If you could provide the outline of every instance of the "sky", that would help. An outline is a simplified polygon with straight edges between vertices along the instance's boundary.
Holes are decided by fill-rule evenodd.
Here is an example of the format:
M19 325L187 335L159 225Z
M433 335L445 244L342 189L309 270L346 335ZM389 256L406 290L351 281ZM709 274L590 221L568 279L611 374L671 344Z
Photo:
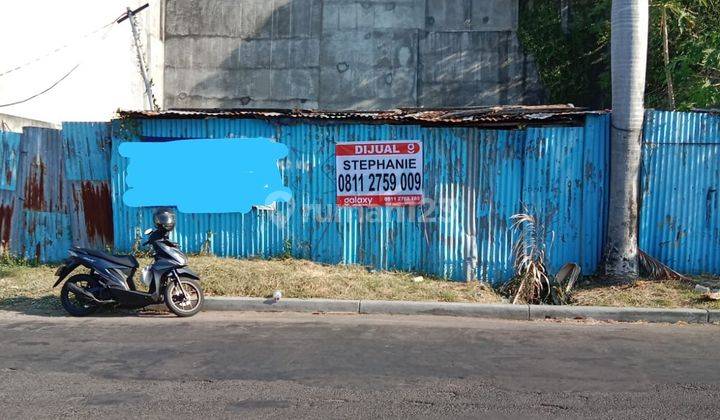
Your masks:
M46 89L79 63L79 67L49 92L22 104L0 108L1 113L58 123L64 121L108 121L118 109L142 109L144 105L143 86L132 41L131 29L128 21L111 25L109 31L103 30L87 38L82 37L116 19L128 6L135 7L146 2L141 0L43 0L5 1L0 18L0 36L3 45L0 57L0 74L28 61L45 55L59 47L68 44L70 46L10 73L0 76L0 105L24 99Z

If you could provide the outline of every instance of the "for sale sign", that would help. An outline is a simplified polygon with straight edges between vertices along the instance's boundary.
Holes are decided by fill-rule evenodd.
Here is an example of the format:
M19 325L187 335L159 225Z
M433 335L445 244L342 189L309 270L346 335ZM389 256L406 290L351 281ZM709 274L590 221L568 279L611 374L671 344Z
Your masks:
M421 204L423 199L423 158L422 143L418 141L373 141L371 142L359 142L337 143L336 148L336 174L337 206L400 206Z

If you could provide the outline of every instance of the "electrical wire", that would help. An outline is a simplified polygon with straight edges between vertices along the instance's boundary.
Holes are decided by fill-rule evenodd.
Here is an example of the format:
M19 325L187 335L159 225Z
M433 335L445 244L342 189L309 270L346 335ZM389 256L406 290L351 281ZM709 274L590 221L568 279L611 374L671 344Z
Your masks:
M25 67L40 61L65 49L80 42L81 41L94 35L103 30L116 23L116 19L109 23L93 31L74 39L72 42L69 42L33 59L27 61L15 67L0 73L0 77L6 76L6 75L21 69Z
M93 35L107 28L107 30L99 40L104 41L107 37L112 29L113 25L121 22L129 17L134 17L135 14L143 10L150 5L147 3L132 11L128 8L127 12L120 15L116 19L93 31L76 39L84 39ZM0 104L0 108L16 105L29 101L51 90L68 77L82 64L83 60L81 60L65 74L46 89L27 98L9 103L4 104ZM26 66L41 60L64 49L73 44L74 43L68 43L44 55L8 70L0 74L0 78Z
M59 79L45 89L31 96L24 99L4 104L0 104L0 108L7 107L20 104L31 100L51 90L68 77L82 64L84 60L82 60L76 64L66 73ZM99 41L104 41L107 37L112 29L109 24L104 26L104 28L108 28ZM115 23L114 21L111 23Z
M5 107L16 105L29 101L51 90L52 89L65 79L80 66L81 63L77 63L74 67L59 79L50 86L44 90L33 95L27 98L13 102L5 104L0 104L0 108Z

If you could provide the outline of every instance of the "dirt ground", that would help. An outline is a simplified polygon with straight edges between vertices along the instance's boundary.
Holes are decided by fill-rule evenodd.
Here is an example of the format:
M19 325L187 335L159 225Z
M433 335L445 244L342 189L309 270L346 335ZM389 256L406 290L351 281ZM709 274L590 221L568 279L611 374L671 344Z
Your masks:
M601 282L585 282L572 293L572 304L587 306L624 306L647 307L685 307L707 309L720 309L720 301L714 301L704 298L702 294L694 291L695 284L702 284L715 289L720 288L720 278L709 276L699 276L684 280L640 280L628 285L608 285Z

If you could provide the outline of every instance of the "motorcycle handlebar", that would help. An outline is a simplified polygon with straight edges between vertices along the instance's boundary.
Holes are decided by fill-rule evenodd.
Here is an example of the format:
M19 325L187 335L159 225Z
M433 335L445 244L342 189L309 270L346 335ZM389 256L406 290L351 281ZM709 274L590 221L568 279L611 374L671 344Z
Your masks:
M162 240L167 242L170 246L177 247L177 243L169 241L168 236L169 232L162 232L157 229L153 229L148 235L148 239L142 243L142 246L148 245L154 242Z

